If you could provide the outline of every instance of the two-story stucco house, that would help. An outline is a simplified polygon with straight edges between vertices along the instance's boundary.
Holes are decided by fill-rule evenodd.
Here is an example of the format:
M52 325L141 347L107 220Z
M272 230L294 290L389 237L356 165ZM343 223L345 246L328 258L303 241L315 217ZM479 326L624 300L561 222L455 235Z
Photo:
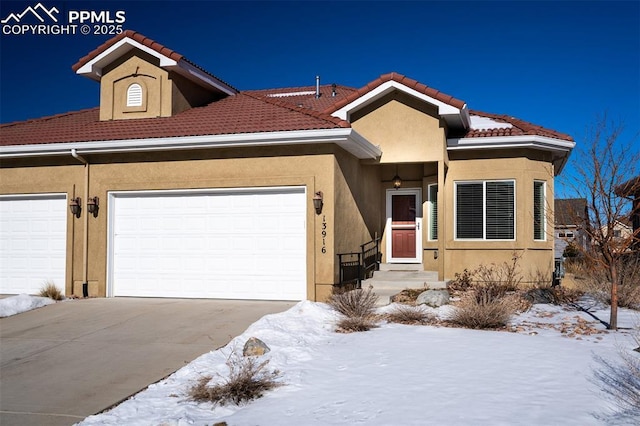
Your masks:
M324 300L339 280L338 254L358 250L360 245L379 236L382 263L418 265L424 271L436 271L441 281L482 263L508 261L515 249L522 255L523 270L553 270L554 250L552 213L554 181L575 145L570 136L508 116L470 110L465 102L397 73L385 74L359 89L339 85L247 91L238 90L173 51L136 32L126 31L98 47L73 65L73 71L100 84L100 105L96 108L0 126L0 293L37 292L45 280L52 280L69 295L309 300Z

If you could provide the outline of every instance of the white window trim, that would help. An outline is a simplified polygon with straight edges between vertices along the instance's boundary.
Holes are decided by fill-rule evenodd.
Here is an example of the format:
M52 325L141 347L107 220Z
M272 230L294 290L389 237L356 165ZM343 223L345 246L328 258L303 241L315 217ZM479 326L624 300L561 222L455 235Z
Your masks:
M438 231L437 214L437 207L434 216L433 202L435 201L436 205L438 201L438 183L428 184L427 189L428 210L427 227L428 225L427 235L428 241L438 241L438 238L433 237L432 227L432 223L435 216L436 226L436 232ZM436 186L436 197L434 201L431 196L431 189Z
M517 188L515 179L488 179L484 180L476 180L454 181L454 215L453 219L454 231L454 241L498 242L503 241L517 241ZM513 204L514 208L513 229L514 239L486 239L486 182L509 182L513 183ZM458 238L457 233L457 193L459 184L477 184L482 182L483 188L483 238Z
M547 201L547 182L540 180L534 180L534 224L533 222L534 228L534 241L547 241L547 205L546 207ZM535 217L535 184L540 183L542 184L542 196L543 200L542 209L542 238L536 238L535 231L535 222L538 218Z

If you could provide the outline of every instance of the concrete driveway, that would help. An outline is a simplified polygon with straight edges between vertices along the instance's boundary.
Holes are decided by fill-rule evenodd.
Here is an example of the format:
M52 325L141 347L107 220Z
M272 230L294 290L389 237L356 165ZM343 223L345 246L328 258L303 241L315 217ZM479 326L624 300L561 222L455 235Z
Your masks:
M62 302L0 320L0 422L1 426L18 425L70 425L117 403L177 370L200 355L225 345L232 338L240 334L252 323L266 314L284 311L296 302L115 298L101 298Z

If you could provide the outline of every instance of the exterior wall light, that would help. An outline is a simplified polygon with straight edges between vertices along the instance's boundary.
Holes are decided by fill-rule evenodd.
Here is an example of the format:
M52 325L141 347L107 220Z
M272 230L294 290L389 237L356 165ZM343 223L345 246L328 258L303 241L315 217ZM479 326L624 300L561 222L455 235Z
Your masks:
M77 198L72 198L69 206L71 212L76 218L80 218L82 209L81 206L81 198L79 197L75 197Z
M317 215L321 214L323 206L323 195L322 191L316 191L313 198L313 204Z
M393 178L392 180L393 184L393 186L395 189L399 189L402 185L402 180L397 173Z
M98 216L99 206L99 199L96 195L96 197L90 198L88 199L87 206L88 213L92 214L94 218Z

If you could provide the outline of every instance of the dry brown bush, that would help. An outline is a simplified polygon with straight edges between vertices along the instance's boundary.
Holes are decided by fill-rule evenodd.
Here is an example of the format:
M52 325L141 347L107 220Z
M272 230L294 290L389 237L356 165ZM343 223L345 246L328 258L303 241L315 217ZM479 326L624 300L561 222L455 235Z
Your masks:
M277 380L282 376L278 370L266 370L269 360L260 361L255 357L243 357L233 351L227 359L226 364L229 369L229 376L220 383L210 385L211 376L202 377L189 391L189 397L198 402L210 402L215 405L242 404L261 397L267 391L281 385Z
M46 281L43 285L38 294L41 297L47 297L57 301L63 300L64 296L60 289L57 287L53 281Z
M620 263L618 267L619 280L618 291L618 306L636 310L640 310L640 256L637 254L630 254L620 258ZM579 290L583 292L591 295L599 301L606 304L611 304L611 281L606 269L590 267L584 264L579 264L579 270L582 279L575 281L579 286Z
M338 321L336 331L339 333L347 333L368 331L371 329L376 327L375 320L375 316L369 317L344 317Z
M389 322L413 325L422 324L428 324L434 321L434 315L426 312L419 307L416 307L404 305L397 305L389 312L385 316Z
M506 326L512 316L519 308L522 302L519 296L514 294L492 297L491 291L477 293L477 288L470 291L462 297L455 310L451 316L449 322L466 328L477 329L494 329Z
M357 289L349 291L335 293L329 298L327 303L334 309L343 315L349 318L370 318L374 316L376 304L378 300L378 296L374 293L371 288L366 289Z

